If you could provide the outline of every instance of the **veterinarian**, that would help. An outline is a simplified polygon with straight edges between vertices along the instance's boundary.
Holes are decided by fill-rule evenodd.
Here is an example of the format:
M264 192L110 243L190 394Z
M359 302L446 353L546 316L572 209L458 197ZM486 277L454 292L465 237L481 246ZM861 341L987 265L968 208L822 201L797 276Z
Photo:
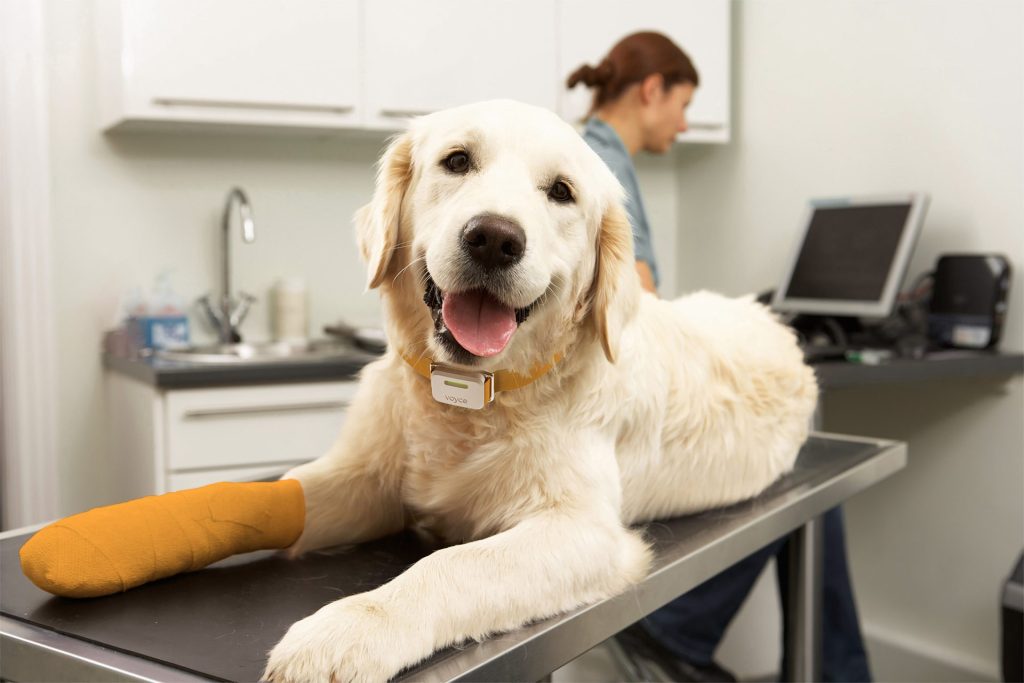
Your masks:
M649 227L632 157L640 150L658 154L669 151L678 133L687 131L686 110L699 84L698 74L687 54L666 36L653 32L639 32L621 39L597 66L583 65L566 80L568 89L582 83L593 90L593 101L582 136L607 164L625 188L627 213L633 230L638 273L645 289L657 295L659 275ZM677 599L616 636L632 652L657 662L674 681L735 681L735 677L712 659L725 631L770 558L776 556L780 592L786 599L786 540L781 538ZM871 676L861 634L846 559L843 525L839 507L825 514L822 676L827 681L869 681ZM782 671L782 680L790 680L789 672Z

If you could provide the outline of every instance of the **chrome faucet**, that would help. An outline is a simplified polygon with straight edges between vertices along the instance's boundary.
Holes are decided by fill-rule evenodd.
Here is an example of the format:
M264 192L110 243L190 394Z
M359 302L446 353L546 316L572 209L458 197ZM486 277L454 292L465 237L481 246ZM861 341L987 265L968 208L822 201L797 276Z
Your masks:
M241 324L256 298L240 291L238 301L232 297L230 271L230 246L229 231L231 212L236 199L241 220L242 234L244 243L252 243L255 239L255 228L251 206L245 193L241 188L235 187L228 192L222 218L222 292L219 305L211 304L211 294L204 295L199 301L213 325L218 331L219 341L224 344L236 343L240 341L237 329Z

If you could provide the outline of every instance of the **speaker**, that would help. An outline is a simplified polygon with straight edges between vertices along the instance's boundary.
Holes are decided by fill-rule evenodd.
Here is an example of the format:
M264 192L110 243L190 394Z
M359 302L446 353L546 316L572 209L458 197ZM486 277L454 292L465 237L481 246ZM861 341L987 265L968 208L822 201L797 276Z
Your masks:
M940 256L935 269L928 318L929 336L934 343L944 347L979 349L990 349L996 346L1000 338L1007 309L1007 299L1010 285L1011 265L1004 256L996 254L957 254Z

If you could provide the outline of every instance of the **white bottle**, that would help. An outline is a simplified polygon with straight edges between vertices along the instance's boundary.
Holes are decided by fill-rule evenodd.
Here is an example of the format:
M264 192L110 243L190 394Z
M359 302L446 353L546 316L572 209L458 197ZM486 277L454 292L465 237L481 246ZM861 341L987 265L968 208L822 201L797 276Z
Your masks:
M308 299L305 281L300 277L290 277L279 280L275 285L273 295L272 319L273 335L276 340L295 343L306 342L308 335Z

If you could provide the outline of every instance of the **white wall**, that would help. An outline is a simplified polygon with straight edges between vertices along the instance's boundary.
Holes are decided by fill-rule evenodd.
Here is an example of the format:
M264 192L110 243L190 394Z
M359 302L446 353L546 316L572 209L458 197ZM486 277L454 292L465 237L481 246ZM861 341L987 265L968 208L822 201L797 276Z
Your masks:
M922 189L931 193L932 202L909 275L930 269L941 252L994 251L1006 253L1017 268L1004 348L1023 348L1024 249L1024 2L960 0L771 0L734 4L734 142L726 148L692 147L678 151L679 289L707 287L735 294L775 286L795 238L801 211L809 197ZM826 429L903 439L910 443L910 464L905 471L846 505L853 575L877 679L995 679L998 675L998 594L1002 582L1024 541L1024 448L1022 383L1018 378L1009 381L975 380L839 392L825 398ZM722 650L722 658L744 673L766 673L776 667L777 642L754 634L778 618L769 580Z
M112 327L120 294L134 285L148 288L159 271L172 268L178 291L191 301L208 290L219 291L219 220L227 190L236 183L248 191L255 213L257 240L243 245L236 229L232 235L233 286L261 297L241 330L246 339L268 338L268 292L277 277L298 274L306 278L311 296L311 332L341 317L368 325L380 320L376 293L362 294L366 277L354 244L350 216L371 196L375 163L385 136L309 137L174 133L126 133L103 135L98 131L92 9L90 0L51 0L47 3L53 185L53 259L59 366L57 370L61 513L70 513L117 498L108 486L103 378L98 349L103 330ZM654 191L648 203L668 292L674 290L675 225L675 166L670 158L639 160L640 180ZM212 334L195 314L191 320L194 338L209 340Z

